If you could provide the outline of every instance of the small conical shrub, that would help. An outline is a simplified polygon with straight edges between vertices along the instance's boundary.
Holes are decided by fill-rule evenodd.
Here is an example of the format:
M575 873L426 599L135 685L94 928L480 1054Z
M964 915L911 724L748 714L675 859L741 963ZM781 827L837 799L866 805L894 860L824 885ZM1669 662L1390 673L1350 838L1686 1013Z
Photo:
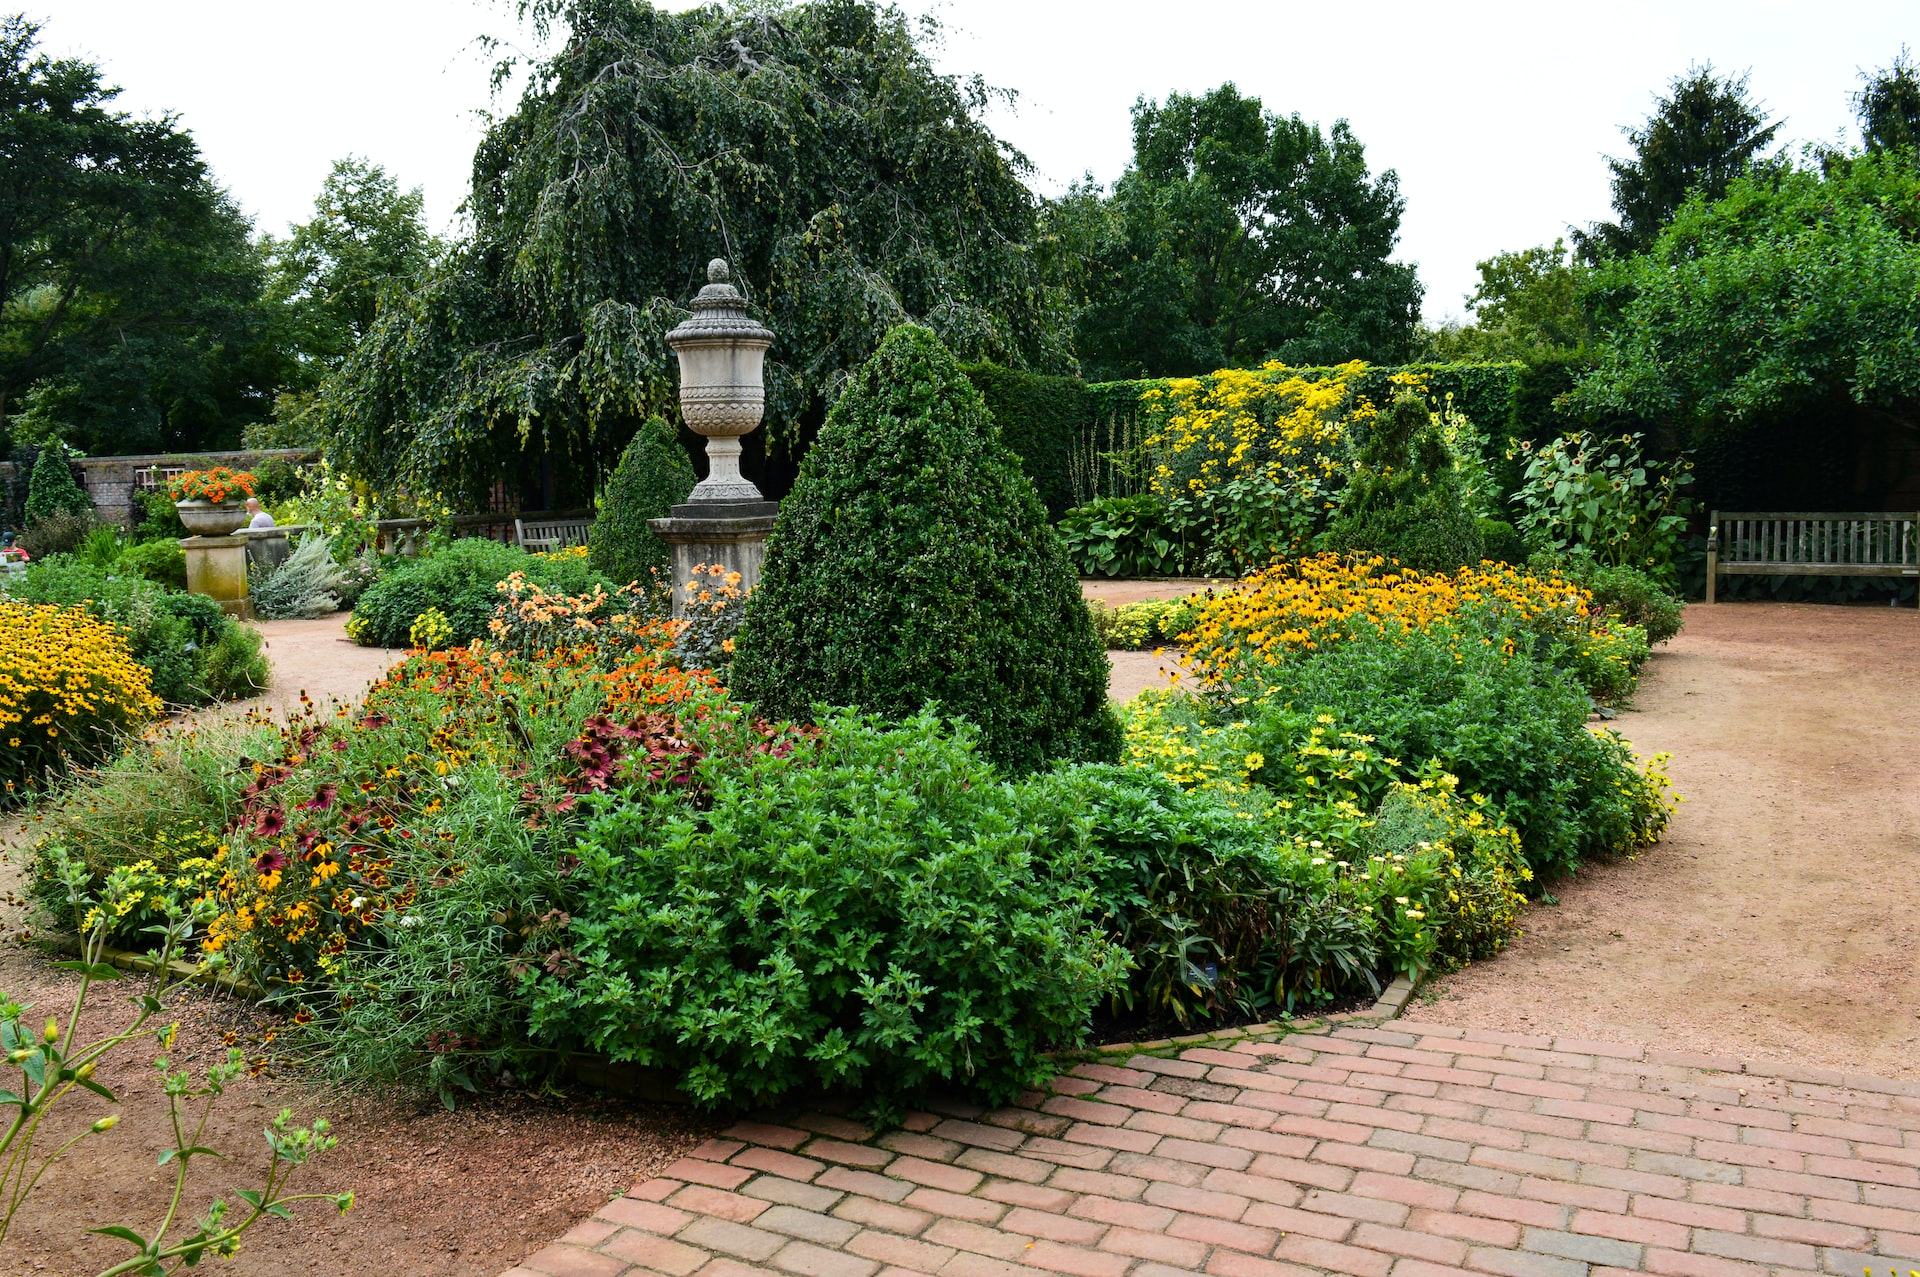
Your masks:
M672 426L657 415L645 422L627 446L606 489L589 537L590 565L618 583L647 582L656 567L665 575L672 549L647 526L650 519L668 516L671 506L686 501L697 481L693 465Z
M92 505L79 485L73 478L64 445L55 440L41 450L33 468L23 509L24 523L30 527L52 514L65 513L85 518L93 515Z
M908 716L930 702L977 725L984 754L1005 769L1027 772L1059 759L1117 759L1120 728L1107 703L1107 663L1070 567L1033 485L995 431L980 394L930 329L911 325L896 328L852 378L806 457L769 540L763 576L749 603L729 675L730 690L771 716L805 718L817 703L856 707L892 718Z
M1480 560L1486 547L1479 523L1469 509L1446 442L1434 427L1426 402L1415 394L1403 394L1377 419L1371 435L1356 460L1356 473L1336 516L1320 539L1319 548L1339 552L1372 552L1388 556L1411 568L1446 572Z

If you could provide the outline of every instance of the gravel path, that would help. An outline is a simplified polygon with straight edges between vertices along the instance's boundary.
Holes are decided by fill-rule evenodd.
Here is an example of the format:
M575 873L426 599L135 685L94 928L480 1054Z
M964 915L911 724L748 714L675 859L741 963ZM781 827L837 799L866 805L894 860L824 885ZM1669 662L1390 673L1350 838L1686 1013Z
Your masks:
M1649 663L1636 706L1614 724L1644 755L1666 750L1682 804L1664 841L1629 863L1597 866L1554 888L1561 905L1529 911L1526 936L1501 955L1439 982L1437 1002L1413 1008L1419 1018L1461 1026L1644 1043L1746 1059L1765 1058L1898 1078L1920 1078L1920 676L1920 618L1910 609L1736 603L1687 608L1686 629Z

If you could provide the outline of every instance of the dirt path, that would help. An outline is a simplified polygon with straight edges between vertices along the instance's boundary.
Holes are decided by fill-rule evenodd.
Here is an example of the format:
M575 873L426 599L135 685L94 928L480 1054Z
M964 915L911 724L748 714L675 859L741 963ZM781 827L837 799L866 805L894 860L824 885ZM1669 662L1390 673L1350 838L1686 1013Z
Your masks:
M1689 607L1686 630L1650 663L1634 710L1616 724L1641 752L1669 751L1675 787L1686 797L1664 842L1630 863L1600 866L1554 888L1562 904L1530 911L1526 935L1500 957L1440 981L1438 1001L1409 1010L1420 1019L1463 1026L1627 1042L1905 1078L1920 1077L1920 622L1912 610L1760 604Z

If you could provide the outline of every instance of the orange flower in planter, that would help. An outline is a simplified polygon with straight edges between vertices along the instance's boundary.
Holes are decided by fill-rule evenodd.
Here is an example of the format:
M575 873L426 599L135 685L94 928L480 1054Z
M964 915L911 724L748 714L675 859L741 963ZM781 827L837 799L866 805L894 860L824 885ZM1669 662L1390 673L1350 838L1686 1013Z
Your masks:
M256 477L249 473L236 472L225 466L217 466L209 469L184 472L168 482L169 495L177 502L200 500L215 504L223 504L237 496L252 496Z

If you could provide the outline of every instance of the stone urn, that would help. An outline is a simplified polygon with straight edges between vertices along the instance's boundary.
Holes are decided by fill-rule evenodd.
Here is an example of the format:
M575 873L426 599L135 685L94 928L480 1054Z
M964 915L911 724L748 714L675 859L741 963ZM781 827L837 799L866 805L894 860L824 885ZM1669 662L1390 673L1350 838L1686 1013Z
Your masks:
M681 377L679 397L686 426L705 438L710 473L692 491L688 504L729 503L759 503L765 500L756 486L740 474L741 438L759 427L764 409L763 360L775 334L751 318L744 298L730 282L730 270L725 259L714 259L707 267L707 284L689 304L694 315L666 336L679 361Z
M175 502L182 523L190 534L197 536L227 536L246 524L249 517L242 503L234 502L215 503L199 499Z

